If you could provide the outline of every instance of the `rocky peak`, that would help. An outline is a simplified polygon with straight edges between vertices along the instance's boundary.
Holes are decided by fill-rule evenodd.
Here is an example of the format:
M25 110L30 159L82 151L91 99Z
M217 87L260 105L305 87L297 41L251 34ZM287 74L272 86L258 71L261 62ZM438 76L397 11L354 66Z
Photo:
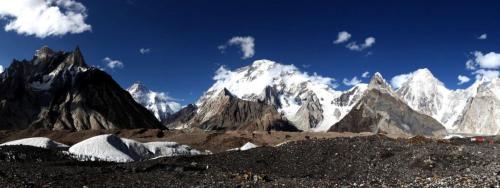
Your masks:
M70 56L71 59L70 60L71 64L74 65L83 67L87 67L87 66L85 62L81 51L79 47L80 46L77 46Z
M40 48L41 49L36 50L35 56L38 58L43 58L41 59L53 56L56 53L46 45L45 45Z
M222 97L227 98L225 97L233 98L234 95L226 88L223 88L223 91L222 89L218 95L218 98Z
M374 89L380 90L382 92L391 93L392 91L391 87L382 76L379 72L376 72L373 76L369 84L368 83L368 88L369 90Z

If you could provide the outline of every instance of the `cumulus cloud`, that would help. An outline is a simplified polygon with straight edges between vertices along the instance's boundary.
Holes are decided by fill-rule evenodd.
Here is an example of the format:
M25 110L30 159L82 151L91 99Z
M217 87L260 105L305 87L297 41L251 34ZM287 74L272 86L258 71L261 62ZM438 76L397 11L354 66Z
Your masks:
M490 52L486 54L481 53L483 52L476 51L474 53L473 51L474 59L469 60L466 64L471 64L474 66L479 66L480 68L487 69L495 69L500 68L500 53ZM468 63L471 62L473 63Z
M487 34L485 33L483 34L481 34L478 38L479 40L483 40L487 39Z
M121 61L117 60L114 60L108 57L105 57L103 60L103 61L106 65L108 67L112 69L119 68L123 68L124 66L124 65Z
M344 78L343 80L343 84L347 86L353 86L358 84L361 83L361 79L360 81L356 76L351 79Z
M343 32L339 32L337 38L334 42L334 44L339 44L347 41L351 38L351 34L346 31L341 31Z
M472 74L476 75L476 80L482 80L480 79L488 80L492 80L499 77L500 73L498 70L492 70L481 69L474 71Z
M355 41L347 44L346 47L347 48L354 51L362 51L373 46L375 44L376 40L374 37L369 37L367 38L366 38L364 43L363 44L359 44Z
M147 54L151 52L151 49L149 48L142 48L138 50L140 51L139 52L144 55L145 54Z
M402 74L395 76L391 79L391 85L394 89L398 89L399 88L410 79L413 75L413 73L409 73L407 74Z
M3 73L4 72L4 68L1 64L0 66L0 73Z
M253 57L255 54L255 40L253 37L249 36L244 37L238 36L234 36L236 37L231 38L226 44L218 46L218 49L223 53L226 48L230 46L239 46L243 54L242 59L247 59Z
M362 78L368 78L370 75L371 74L367 71L362 74Z
M91 30L91 26L84 21L87 18L86 7L81 3L71 0L0 0L0 19L4 19L8 23L4 26L5 31L13 31L23 35L32 35L40 38L44 38L50 36L61 36L69 33L74 34L80 33Z
M457 77L459 81L458 84L459 85L461 85L470 81L470 78L466 76L462 75L458 75L458 77Z

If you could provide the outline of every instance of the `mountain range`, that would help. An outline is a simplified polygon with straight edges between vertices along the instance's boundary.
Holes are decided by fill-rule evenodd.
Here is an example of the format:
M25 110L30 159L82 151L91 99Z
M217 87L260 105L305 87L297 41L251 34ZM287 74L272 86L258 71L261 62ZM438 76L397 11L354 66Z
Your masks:
M268 60L258 60L247 66L233 70L222 67L217 70L213 78L215 82L195 103L183 107L164 93L150 90L142 83L136 82L125 91L107 74L97 68L86 66L79 48L72 52L55 52L47 47L42 47L31 60L15 61L0 76L0 129L20 129L34 127L77 130L92 129L136 128L152 128L173 129L198 128L208 130L240 130L257 131L261 130L296 131L320 131L381 132L394 134L440 136L452 133L481 134L500 134L500 82L498 78L492 80L480 79L466 89L450 90L427 69L420 69L410 74L409 79L400 87L394 90L379 73L374 74L369 84L360 83L345 91L337 91L330 78L303 72L293 65L286 65Z

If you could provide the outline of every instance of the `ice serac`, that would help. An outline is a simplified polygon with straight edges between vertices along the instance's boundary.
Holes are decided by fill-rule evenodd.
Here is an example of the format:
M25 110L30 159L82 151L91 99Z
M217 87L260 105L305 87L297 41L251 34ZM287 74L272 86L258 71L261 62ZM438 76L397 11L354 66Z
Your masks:
M366 88L366 84L360 84L345 92L336 91L332 82L334 78L323 77L316 74L310 74L302 72L293 65L285 65L268 60L257 60L250 65L234 70L229 70L223 67L219 69L214 77L215 82L196 103L198 107L206 101L217 97L218 92L225 88L236 97L245 101L262 102L272 105L287 119L300 129L306 131L326 131L335 123L348 113L352 107Z
M128 92L124 90L107 74L99 69L87 66L78 46L73 52L56 52L45 46L38 50L32 60L15 61L0 76L0 129L23 129L31 127L40 128L77 130L96 129L141 128L163 128L160 122L146 109L134 101Z
M131 94L135 101L142 105L152 112L158 120L159 120L163 123L169 116L181 109L181 105L171 98L162 92L156 92L149 89L141 82L136 82L126 90Z
M275 107L262 102L258 102L242 100L230 93L227 89L224 88L217 93L216 97L207 100L200 104L198 108L188 107L191 109L181 110L180 113L173 114L174 119L169 120L167 126L173 128L177 128L196 127L207 130L235 130L258 131L278 130L285 131L296 131L297 129L286 120L282 118L281 114L277 111Z
M496 79L488 81L483 81L478 85L476 94L468 100L461 115L456 122L456 128L455 132L460 133L478 134L485 135L496 135L500 134L500 79L496 77Z
M397 96L379 73L374 74L374 75L362 97L354 106L350 112L341 120L332 126L329 131L340 132L365 132L384 133L410 136L415 135L419 135L439 137L445 136L447 132L441 124L430 116L425 115L413 110L401 100Z

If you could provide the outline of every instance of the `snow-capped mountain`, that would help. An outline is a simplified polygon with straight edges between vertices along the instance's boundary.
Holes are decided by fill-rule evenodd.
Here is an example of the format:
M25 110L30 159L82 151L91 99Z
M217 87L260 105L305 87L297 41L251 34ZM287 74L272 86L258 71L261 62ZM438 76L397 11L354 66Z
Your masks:
M420 69L412 73L408 80L401 87L396 90L397 94L413 109L425 114L433 117L444 125L449 132L476 134L497 134L500 130L500 120L499 116L495 116L500 110L498 103L500 89L498 86L498 78L494 80L479 80L466 89L451 90L445 87L443 83L433 76L433 74L427 69Z
M392 89L379 73L375 73L367 89L360 99L346 116L330 128L330 131L368 132L379 133L388 133L394 135L405 135L409 136L418 135L432 136L441 137L446 135L446 130L440 123L430 116L420 113L412 109L395 94Z
M134 100L145 107L153 113L157 119L163 122L167 117L181 109L181 105L168 96L162 92L156 92L149 89L141 82L136 82L126 90L133 96Z
M313 74L303 73L298 68L293 65L284 65L268 60L257 60L252 64L232 71L222 67L218 69L214 77L215 83L198 101L196 105L201 106L209 100L214 98L225 88L234 95L240 99L252 101L263 101L274 106L290 121L298 128L302 130L325 131L329 129L331 125L339 121L344 115L348 113L354 104L359 100L360 96L366 89L367 84L360 84L345 92L335 91L332 82L334 79Z

